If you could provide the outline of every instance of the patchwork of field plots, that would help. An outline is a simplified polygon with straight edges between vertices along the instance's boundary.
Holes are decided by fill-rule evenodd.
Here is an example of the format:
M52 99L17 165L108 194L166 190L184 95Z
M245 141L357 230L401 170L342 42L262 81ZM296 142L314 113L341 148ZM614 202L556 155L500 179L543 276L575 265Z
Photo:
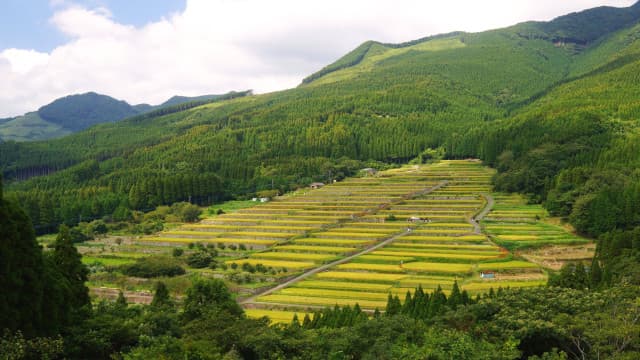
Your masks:
M443 179L429 179L406 167L381 176L349 179L317 189L283 197L229 214L223 214L194 225L187 225L177 229L163 232L156 236L144 237L139 241L150 244L180 246L192 243L213 244L229 253L230 249L235 250L232 254L235 258L226 261L226 265L261 264L268 267L288 269L288 274L317 266L351 254L403 231L403 222L386 223L382 220L364 224L361 219L393 204L399 203L440 183Z
M483 226L486 232L492 236L496 243L509 248L538 247L544 245L555 245L582 244L589 241L573 234L558 226L547 223L543 220L549 215L540 205L527 205L525 197L517 195L494 194L495 204L493 209L483 221Z
M399 185L389 185L403 182L416 183L416 188L428 188L439 182L447 181L443 186L431 192L387 202L373 211L360 213L357 218L344 222L338 227L327 228L290 241L264 254L283 252L289 254L299 248L298 253L338 254L339 247L350 248L343 255L394 237L375 250L369 251L275 292L267 293L252 300L251 308L261 307L260 316L269 315L269 311L304 310L328 306L357 304L365 310L384 309L389 294L401 296L419 286L428 291L441 287L446 294L456 282L471 294L502 286L521 287L542 285L547 277L536 264L513 259L510 253L494 244L482 233L477 233L471 219L485 207L486 199L482 194L490 193L491 170L473 161L444 161L435 165L406 167L380 173L378 177L361 179L370 182L387 178L386 184L379 186L378 197ZM325 187L323 191L331 193L334 189L350 185L346 182ZM493 279L480 278L480 272L492 273ZM368 201L361 191L357 198ZM326 247L332 250L320 251L315 247ZM421 182L427 185L417 186Z

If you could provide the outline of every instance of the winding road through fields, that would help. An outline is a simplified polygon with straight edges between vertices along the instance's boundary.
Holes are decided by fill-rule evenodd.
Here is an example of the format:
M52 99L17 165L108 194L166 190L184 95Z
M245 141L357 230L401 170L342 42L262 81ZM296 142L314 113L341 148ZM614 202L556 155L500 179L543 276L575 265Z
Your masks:
M260 296L264 296L285 288L291 285L330 268L350 261L356 257L367 254L391 243L397 239L410 233L411 232L408 228L406 231L395 235L383 241L356 253L350 255L346 257L318 267L310 269L295 277L267 290L240 301L242 305L253 303ZM432 187L416 193L412 194L412 198L413 198L425 195L437 190L447 185L448 181L445 180Z
M474 233L481 234L482 230L480 225L480 221L492 210L495 203L495 201L490 194L482 193L481 196L485 198L487 203L482 211L472 218L471 222L474 227Z

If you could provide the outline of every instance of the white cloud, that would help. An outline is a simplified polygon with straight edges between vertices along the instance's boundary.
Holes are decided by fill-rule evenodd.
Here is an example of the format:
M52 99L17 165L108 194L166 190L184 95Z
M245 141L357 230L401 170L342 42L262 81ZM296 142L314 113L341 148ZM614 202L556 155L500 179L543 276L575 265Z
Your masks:
M34 50L27 50L10 48L0 52L0 59L4 59L9 63L11 72L16 74L23 75L27 74L32 70L47 64L49 57L48 53L41 53Z
M635 0L573 0L569 1L541 0L514 1L510 0L458 0L440 1L408 0L385 1L345 0L306 1L292 0L188 0L185 11L139 28L119 24L105 8L88 9L73 5L69 0L51 0L50 4L56 10L50 22L70 40L47 54L30 50L8 49L0 53L0 118L33 110L61 96L88 91L96 91L135 103L158 103L175 94L192 95L250 89L263 92L293 87L305 76L334 60L364 41L372 39L387 42L402 42L433 34L457 30L477 31L506 26L527 20L546 20L565 13L601 5L630 6Z

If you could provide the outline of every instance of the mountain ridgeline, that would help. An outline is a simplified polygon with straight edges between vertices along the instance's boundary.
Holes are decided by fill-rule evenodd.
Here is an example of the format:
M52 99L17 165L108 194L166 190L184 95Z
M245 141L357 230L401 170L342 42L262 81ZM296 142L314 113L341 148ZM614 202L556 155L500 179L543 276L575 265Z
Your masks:
M48 105L41 107L38 111L39 116L46 121L56 124L73 131L78 131L99 123L110 122L132 116L137 114L137 111L125 101L119 101L105 95L102 95L92 92L80 95L72 95L58 99Z
M528 193L532 201L544 203L552 214L566 218L581 232L594 237L615 238L621 248L637 251L633 229L640 225L640 131L640 4L625 8L602 7L564 16L549 22L530 22L482 33L451 33L396 45L367 42L333 64L306 78L299 87L281 92L223 100L144 115L113 123L101 124L60 139L29 143L0 143L0 164L7 183L7 195L24 206L39 229L49 229L51 225L107 216L121 211L150 209L158 205L187 199L204 205L223 198L245 196L266 189L289 190L313 181L337 180L362 168L405 162L432 148L444 148L448 158L478 157L500 171L494 180L498 190ZM598 256L615 258L620 251L600 251Z
M221 99L226 99L238 96L249 92L232 92L222 95L206 95L193 97L175 96L161 104L156 106L146 104L130 105L126 102L93 92L83 94L71 95L58 99L47 105L41 107L38 111L12 118L0 119L0 140L28 141L52 139L85 129L98 124L116 121L154 111L165 110L172 111L185 109Z

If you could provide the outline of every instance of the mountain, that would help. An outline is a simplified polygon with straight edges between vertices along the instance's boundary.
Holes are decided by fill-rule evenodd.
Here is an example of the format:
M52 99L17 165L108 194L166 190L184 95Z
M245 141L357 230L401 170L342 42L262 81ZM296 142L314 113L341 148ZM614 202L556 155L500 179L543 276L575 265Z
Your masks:
M157 110L189 103L193 105L227 97L234 92L222 95L205 95L193 97L179 96L174 96L161 104L154 106L147 104L129 105L127 102L93 92L83 94L71 95L58 99L34 112L12 118L0 119L0 141L25 141L44 140L58 138L90 127L97 124L112 122Z
M185 103L213 101L217 99L225 97L227 94L222 95L208 95L196 96L192 97L175 95L166 101L158 105L140 104L132 106L134 109L140 113L150 112L150 111L172 106L183 104Z
M72 130L66 129L62 126L42 119L38 112L31 112L24 115L12 118L4 119L0 122L0 141L9 141L7 140L20 141L43 140L61 137L72 133Z
M37 111L20 116L3 120L0 124L0 140L30 141L35 140L42 140L60 137L87 128L96 124L115 121L138 114L140 112L125 102L105 95L90 92L85 94L71 95L58 99L47 105L43 106Z
M156 108L160 108L170 106L176 105L189 102L198 101L204 101L215 100L220 98L225 95L205 95L192 97L182 96L177 95L172 97L163 103L157 106Z
M558 216L566 217L579 231L592 236L635 226L640 218L640 180L635 169L640 166L639 135L640 14L638 4L624 9L603 7L565 16L549 22L529 22L481 33L450 33L394 45L370 41L308 78L297 88L256 96L231 96L213 101L157 110L113 123L104 123L59 139L39 142L0 144L0 166L8 182L8 192L24 205L37 224L39 211L50 199L60 205L53 218L72 222L81 214L84 219L112 214L117 208L143 209L188 199L205 205L223 197L244 196L265 189L289 190L313 181L327 181L355 173L359 169L407 162L431 148L443 148L449 158L478 157L499 170L495 183L499 190L524 192Z
M38 111L39 116L44 120L74 131L82 130L96 124L114 121L135 115L139 113L124 101L119 101L105 95L101 95L93 92L89 92L81 95L73 95L58 99L48 105L41 107Z

